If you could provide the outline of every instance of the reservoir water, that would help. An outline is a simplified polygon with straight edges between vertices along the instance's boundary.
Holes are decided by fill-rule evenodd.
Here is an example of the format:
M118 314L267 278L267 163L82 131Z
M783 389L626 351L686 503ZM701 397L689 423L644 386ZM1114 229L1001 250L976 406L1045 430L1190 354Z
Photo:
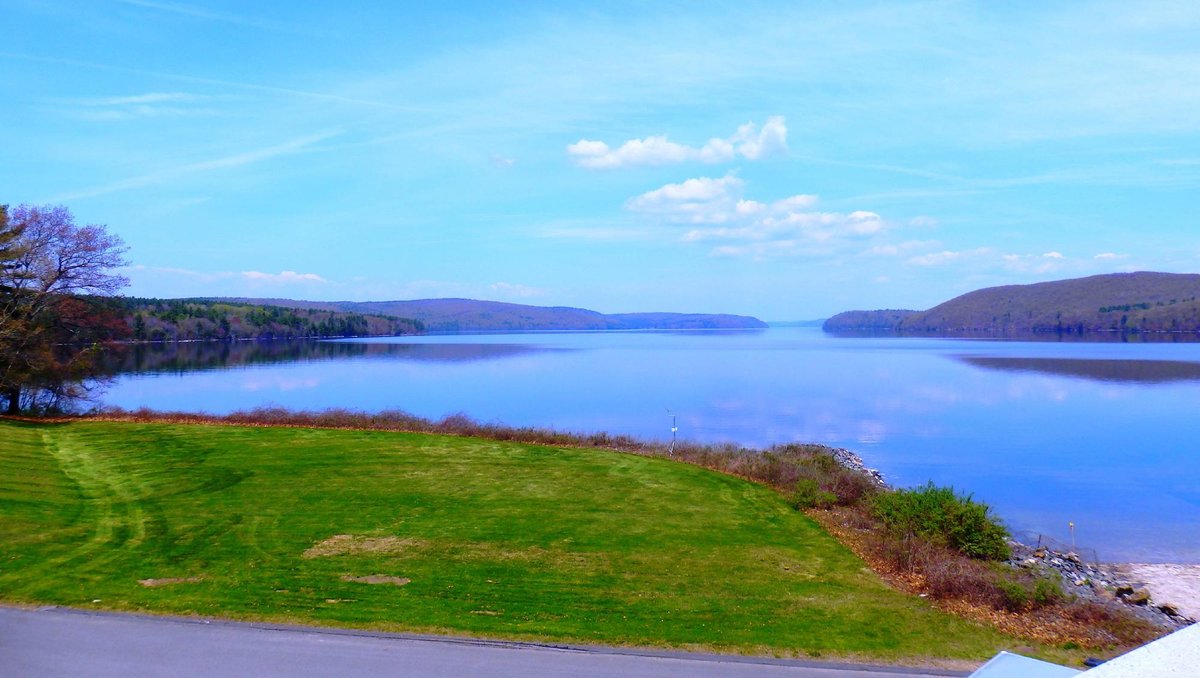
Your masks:
M833 338L811 328L774 328L766 331L533 333L405 337L321 342L154 345L131 348L100 401L109 406L223 413L271 404L298 409L348 408L369 411L399 409L434 419L461 412L481 421L583 432L604 431L668 439L674 414L681 439L762 446L793 441L816 442L853 449L895 485L948 484L991 504L1015 531L1095 550L1103 561L1200 563L1200 343L1070 343L910 338Z

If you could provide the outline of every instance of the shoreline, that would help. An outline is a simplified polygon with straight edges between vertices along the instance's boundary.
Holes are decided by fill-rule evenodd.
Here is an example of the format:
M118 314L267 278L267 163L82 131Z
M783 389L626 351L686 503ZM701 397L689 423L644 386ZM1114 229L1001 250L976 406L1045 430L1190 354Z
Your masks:
M1160 608L1169 607L1174 610L1182 617L1190 619L1194 622L1200 620L1200 564L1142 563L1128 563L1113 565L1113 570L1127 581L1146 589L1151 597L1151 601L1156 601Z
M1043 544L1031 545L1011 536L1012 556L1006 563L1015 569L1047 569L1057 572L1061 580L1061 588L1065 594L1099 602L1119 602L1139 617L1166 628L1177 629L1200 621L1200 564L1172 563L1126 563L1084 562L1076 552L1056 550ZM881 488L893 489L879 470L866 466L859 454L847 449L829 447L830 453L839 464L867 477Z

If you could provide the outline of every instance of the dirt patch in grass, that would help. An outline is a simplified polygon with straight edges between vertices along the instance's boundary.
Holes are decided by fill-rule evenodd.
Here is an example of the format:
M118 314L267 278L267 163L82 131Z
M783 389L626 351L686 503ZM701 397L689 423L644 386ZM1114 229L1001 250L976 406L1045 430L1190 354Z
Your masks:
M357 535L340 534L328 538L315 544L303 552L303 558L313 558L348 555L371 554L379 555L400 553L423 544L421 540L394 536L372 537Z
M150 588L166 586L185 583L195 583L203 581L205 577L199 576L194 576L190 577L154 578L141 579L137 581L141 586Z
M404 586L412 581L408 578L378 574L361 576L345 575L341 576L342 580L347 582L371 584L389 584L397 586Z

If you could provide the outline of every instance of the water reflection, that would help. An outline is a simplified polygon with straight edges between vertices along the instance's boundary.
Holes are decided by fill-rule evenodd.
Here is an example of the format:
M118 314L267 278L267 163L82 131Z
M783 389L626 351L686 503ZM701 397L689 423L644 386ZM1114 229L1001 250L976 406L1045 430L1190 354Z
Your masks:
M1061 376L1082 378L1100 381L1143 384L1156 384L1178 382L1200 381L1200 363L1194 362L1165 360L1091 359L1036 357L1010 357L958 355L954 358L973 366L988 369L1015 372L1033 372Z
M254 365L356 359L377 359L445 363L497 360L531 353L564 349L524 344L506 343L449 343L445 344L403 343L368 343L325 341L247 341L243 342L198 342L137 344L107 355L103 367L106 374L182 374L195 371L222 370Z

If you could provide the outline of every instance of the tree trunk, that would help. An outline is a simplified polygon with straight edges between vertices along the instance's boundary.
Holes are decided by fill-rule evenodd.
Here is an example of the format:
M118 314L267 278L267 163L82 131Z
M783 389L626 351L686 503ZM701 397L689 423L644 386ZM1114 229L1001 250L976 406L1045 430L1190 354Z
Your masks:
M7 389L5 394L8 400L8 406L6 412L9 415L18 415L20 412L20 397L21 389L18 385Z

